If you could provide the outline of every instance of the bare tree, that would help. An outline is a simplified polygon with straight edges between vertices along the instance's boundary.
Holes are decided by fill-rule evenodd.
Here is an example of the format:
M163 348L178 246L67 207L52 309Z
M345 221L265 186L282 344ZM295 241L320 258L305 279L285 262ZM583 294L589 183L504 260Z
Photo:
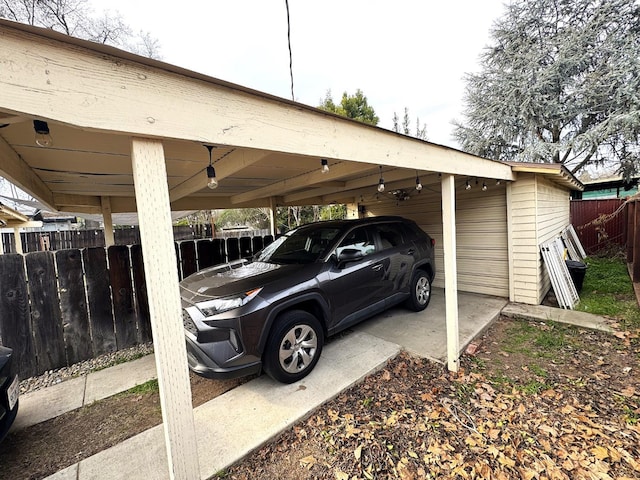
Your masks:
M158 40L152 36L149 32L141 31L134 33L131 27L125 22L120 13L108 11L96 12L91 8L89 0L0 0L0 17L18 22L51 29L75 37L113 46L152 58L160 58L160 49Z

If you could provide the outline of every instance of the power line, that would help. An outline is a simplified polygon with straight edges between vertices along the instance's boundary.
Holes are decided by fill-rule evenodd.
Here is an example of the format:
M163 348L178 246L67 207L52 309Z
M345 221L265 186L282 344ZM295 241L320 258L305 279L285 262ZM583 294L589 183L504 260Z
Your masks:
M290 20L289 7L288 0L285 0L286 9L287 15L287 34L289 53L289 57L290 61L289 65L291 84L291 92L292 100L295 101L294 90L293 72L292 65L292 60L291 37L291 33Z

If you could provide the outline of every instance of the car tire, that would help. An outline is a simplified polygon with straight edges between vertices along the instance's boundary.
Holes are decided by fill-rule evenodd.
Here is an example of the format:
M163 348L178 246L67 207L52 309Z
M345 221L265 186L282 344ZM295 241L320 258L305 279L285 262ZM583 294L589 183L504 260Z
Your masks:
M431 281L429 276L425 271L417 270L412 277L410 288L410 297L407 299L406 304L407 308L417 312L425 309L429 304L431 297Z
M267 342L263 359L264 370L274 380L284 383L293 383L300 380L309 374L318 362L322 351L324 336L322 327L318 319L306 311L298 310L292 310L282 314L277 318Z

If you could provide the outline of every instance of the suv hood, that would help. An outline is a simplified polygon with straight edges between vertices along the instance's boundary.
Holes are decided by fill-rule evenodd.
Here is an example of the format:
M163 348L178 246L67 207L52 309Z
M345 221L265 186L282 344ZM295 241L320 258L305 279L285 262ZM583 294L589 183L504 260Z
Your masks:
M183 301L194 303L217 297L227 296L264 286L278 279L282 279L287 270L297 270L305 265L283 265L261 262L250 262L245 259L205 269L188 277L180 282L180 291Z

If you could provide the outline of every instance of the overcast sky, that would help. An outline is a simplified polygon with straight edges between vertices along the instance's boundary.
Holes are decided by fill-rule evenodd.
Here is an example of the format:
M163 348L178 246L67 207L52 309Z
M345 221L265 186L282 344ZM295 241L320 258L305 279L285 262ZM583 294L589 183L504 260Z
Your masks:
M380 118L379 126L391 129L394 110L402 118L405 106L409 109L413 133L417 115L426 126L429 141L457 147L451 136L453 118L461 118L464 72L477 71L478 57L488 42L488 32L494 20L504 14L503 0L289 0L295 100L316 107L329 89L337 103L345 90L351 95L360 87ZM91 0L96 10L109 9L119 11L133 29L148 31L160 41L162 61L285 98L291 98L285 0L183 0L171 3L154 0Z

